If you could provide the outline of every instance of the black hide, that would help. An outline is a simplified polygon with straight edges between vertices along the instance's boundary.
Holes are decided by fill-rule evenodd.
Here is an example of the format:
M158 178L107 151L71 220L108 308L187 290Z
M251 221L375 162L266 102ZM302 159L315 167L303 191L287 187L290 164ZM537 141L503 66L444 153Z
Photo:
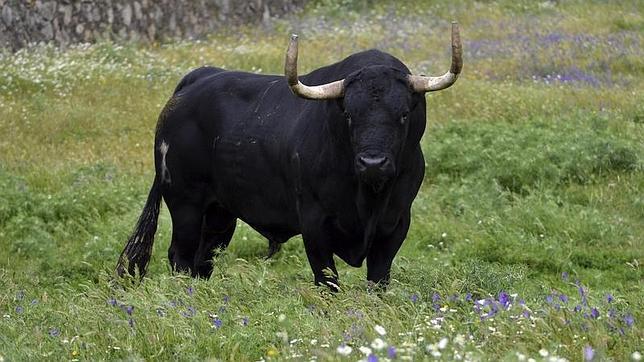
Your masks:
M406 236L410 222L410 208L421 184L424 173L424 161L419 143L425 127L426 107L424 94L413 93L407 81L408 68L392 55L374 50L354 54L340 62L314 71L300 78L304 84L315 85L345 78L345 97L337 100L308 100L296 97L290 90L284 76L262 75L205 67L192 71L180 83L159 118L155 142L156 184L170 211L173 225L169 259L174 269L191 272L193 276L210 276L215 249L227 247L234 231L238 217L268 239L273 249L295 235L302 234L307 255L317 283L325 283L335 288L337 276L332 254L357 268L367 259L369 281L386 285L393 259ZM146 261L138 266L145 269Z

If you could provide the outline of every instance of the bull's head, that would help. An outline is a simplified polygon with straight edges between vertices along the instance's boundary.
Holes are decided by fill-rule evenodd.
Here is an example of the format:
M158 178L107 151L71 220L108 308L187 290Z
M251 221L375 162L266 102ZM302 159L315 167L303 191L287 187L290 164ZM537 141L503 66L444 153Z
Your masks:
M436 77L406 74L401 70L379 65L365 67L350 74L344 79L316 86L308 86L301 83L297 75L297 35L292 36L286 55L285 72L288 83L293 93L302 98L319 100L342 99L342 105L351 137L351 144L354 154L355 169L361 180L371 186L377 193L396 173L396 161L401 150L404 146L409 127L408 116L415 106L416 94L441 90L449 87L457 80L462 68L462 52L458 24L452 22L452 61L450 70L443 75Z

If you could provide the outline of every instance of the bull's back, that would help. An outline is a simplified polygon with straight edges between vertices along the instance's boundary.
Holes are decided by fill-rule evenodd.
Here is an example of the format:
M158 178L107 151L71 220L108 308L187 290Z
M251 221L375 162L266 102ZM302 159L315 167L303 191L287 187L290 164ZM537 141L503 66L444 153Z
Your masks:
M294 99L282 77L223 71L217 68L200 68L185 76L177 87L171 102L175 103L157 135L170 145L170 152L174 151L175 167L185 174L205 176L208 184L208 201L217 203L256 228L268 231L274 229L282 232L297 228L297 219L288 161L288 135L293 120L289 118L288 98Z

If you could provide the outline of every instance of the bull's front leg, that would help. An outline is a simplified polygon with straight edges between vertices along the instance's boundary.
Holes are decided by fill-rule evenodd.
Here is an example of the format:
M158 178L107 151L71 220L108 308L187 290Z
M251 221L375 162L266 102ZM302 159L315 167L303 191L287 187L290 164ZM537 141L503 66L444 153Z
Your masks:
M328 286L333 291L338 291L338 274L335 266L331 244L331 232L325 227L326 219L323 212L317 206L312 205L304 209L308 210L301 217L303 226L302 235L308 260L314 275L315 284Z
M389 283L390 277L390 272L393 260L406 236L410 225L410 212L406 211L401 217L392 232L378 233L367 256L367 279L369 283L374 285L378 289L386 289Z
M303 235L305 249L309 263L313 272L315 284L328 286L333 291L338 291L338 275L333 258L333 254L323 243L323 238L313 237L310 235Z

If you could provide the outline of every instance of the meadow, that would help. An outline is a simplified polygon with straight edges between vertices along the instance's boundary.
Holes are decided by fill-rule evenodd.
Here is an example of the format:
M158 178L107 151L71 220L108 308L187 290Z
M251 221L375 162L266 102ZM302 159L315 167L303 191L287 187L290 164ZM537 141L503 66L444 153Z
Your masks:
M407 2L319 0L297 15L263 26L231 29L201 40L146 45L106 43L74 45L64 50L41 44L14 53L0 53L0 361L29 360L482 360L535 361L640 360L644 349L644 275L644 9L639 1L413 1ZM394 54L416 73L437 75L449 68L449 21L459 20L464 51L464 71L458 82L446 91L428 94L427 129L422 141L427 167L422 189L414 204L411 231L394 262L391 285L384 294L367 290L365 269L350 268L338 260L342 291L332 294L314 284L300 237L293 238L271 260L265 260L267 242L241 222L228 249L215 261L215 271L208 281L171 274L167 259L171 221L164 207L146 280L115 282L113 268L139 214L153 178L152 151L156 118L181 76L202 64L280 75L289 33L300 33L300 73L337 61L357 51L374 47Z

